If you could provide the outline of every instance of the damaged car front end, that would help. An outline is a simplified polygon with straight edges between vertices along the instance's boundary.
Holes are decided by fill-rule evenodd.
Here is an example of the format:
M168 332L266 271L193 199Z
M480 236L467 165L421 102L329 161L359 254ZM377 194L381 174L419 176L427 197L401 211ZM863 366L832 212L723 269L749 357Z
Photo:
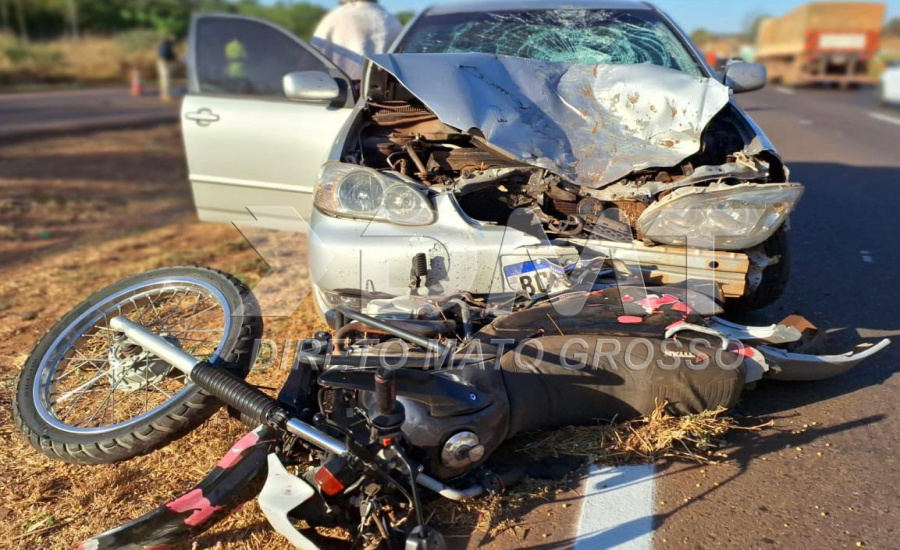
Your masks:
M515 293L536 297L567 289L567 282L558 276L602 259L630 263L645 280L658 284L706 284L709 294L733 309L756 309L772 303L783 290L789 269L785 231L788 216L802 195L803 186L793 182L768 140L730 99L730 89L715 80L652 64L624 65L560 63L476 53L459 54L391 54L373 57L365 98L341 148L320 174L311 226L317 237L311 245L312 263L330 266L316 282L319 307L326 313L339 304L363 307L369 302L407 295L411 259L423 254L429 267L415 294L436 297L464 290L475 295ZM521 270L525 262L546 262L545 270Z

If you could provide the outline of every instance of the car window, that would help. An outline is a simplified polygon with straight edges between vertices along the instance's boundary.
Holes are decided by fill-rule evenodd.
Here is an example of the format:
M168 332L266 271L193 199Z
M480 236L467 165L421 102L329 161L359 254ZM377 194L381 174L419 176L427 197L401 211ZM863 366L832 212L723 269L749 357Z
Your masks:
M299 71L328 71L325 64L296 40L279 29L264 23L251 20L226 17L200 17L195 28L195 52L196 84L199 93L284 97L282 78L289 73Z
M486 53L530 58L544 61L589 64L627 64L650 63L702 77L703 72L697 61L671 27L657 12L649 10L616 10L551 9L538 10L425 15L407 34L397 51L412 53Z

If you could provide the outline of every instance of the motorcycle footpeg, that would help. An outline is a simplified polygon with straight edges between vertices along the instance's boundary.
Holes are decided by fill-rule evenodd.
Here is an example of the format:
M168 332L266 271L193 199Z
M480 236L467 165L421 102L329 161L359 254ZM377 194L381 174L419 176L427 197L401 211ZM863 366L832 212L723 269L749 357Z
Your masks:
M414 528L407 537L404 550L447 550L447 545L445 539L438 531L430 527L421 525Z
M391 441L402 436L401 428L405 420L405 407L397 400L396 377L394 370L383 368L379 368L374 377L375 383L376 414L370 421L373 437L383 442L384 446L389 446Z
M516 467L507 469L503 471L491 472L485 472L480 484L485 487L486 492L491 496L500 495L506 492L506 490L522 482L527 475L527 469L523 467Z

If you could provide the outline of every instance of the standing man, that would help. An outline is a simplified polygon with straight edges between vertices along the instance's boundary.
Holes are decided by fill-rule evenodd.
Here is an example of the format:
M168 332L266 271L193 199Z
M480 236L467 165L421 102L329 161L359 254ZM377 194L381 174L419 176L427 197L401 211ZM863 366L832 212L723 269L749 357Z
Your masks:
M172 65L176 60L175 47L176 37L170 34L163 39L159 44L157 51L157 62L159 90L161 101L168 102L172 101L171 92L171 75Z
M403 28L396 18L380 6L376 0L341 0L341 5L325 16L315 31L311 44L317 48L347 74L351 80L361 80L365 58L371 55L386 52Z

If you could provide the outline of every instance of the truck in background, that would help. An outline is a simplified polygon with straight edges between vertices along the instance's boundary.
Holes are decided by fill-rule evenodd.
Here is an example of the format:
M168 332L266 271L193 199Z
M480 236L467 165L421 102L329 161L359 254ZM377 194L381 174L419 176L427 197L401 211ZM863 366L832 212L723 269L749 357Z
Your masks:
M749 62L755 62L755 47L749 43L745 36L741 34L733 35L721 35L715 36L708 40L697 45L703 53L708 64L716 70L721 71L729 60L739 58Z
M863 84L875 84L877 80L872 73L871 65L879 50L886 9L883 3L827 2L806 4L781 17L767 19L761 24L757 40L757 61L766 66L770 81L788 86L796 86L818 83L828 83L846 87Z

